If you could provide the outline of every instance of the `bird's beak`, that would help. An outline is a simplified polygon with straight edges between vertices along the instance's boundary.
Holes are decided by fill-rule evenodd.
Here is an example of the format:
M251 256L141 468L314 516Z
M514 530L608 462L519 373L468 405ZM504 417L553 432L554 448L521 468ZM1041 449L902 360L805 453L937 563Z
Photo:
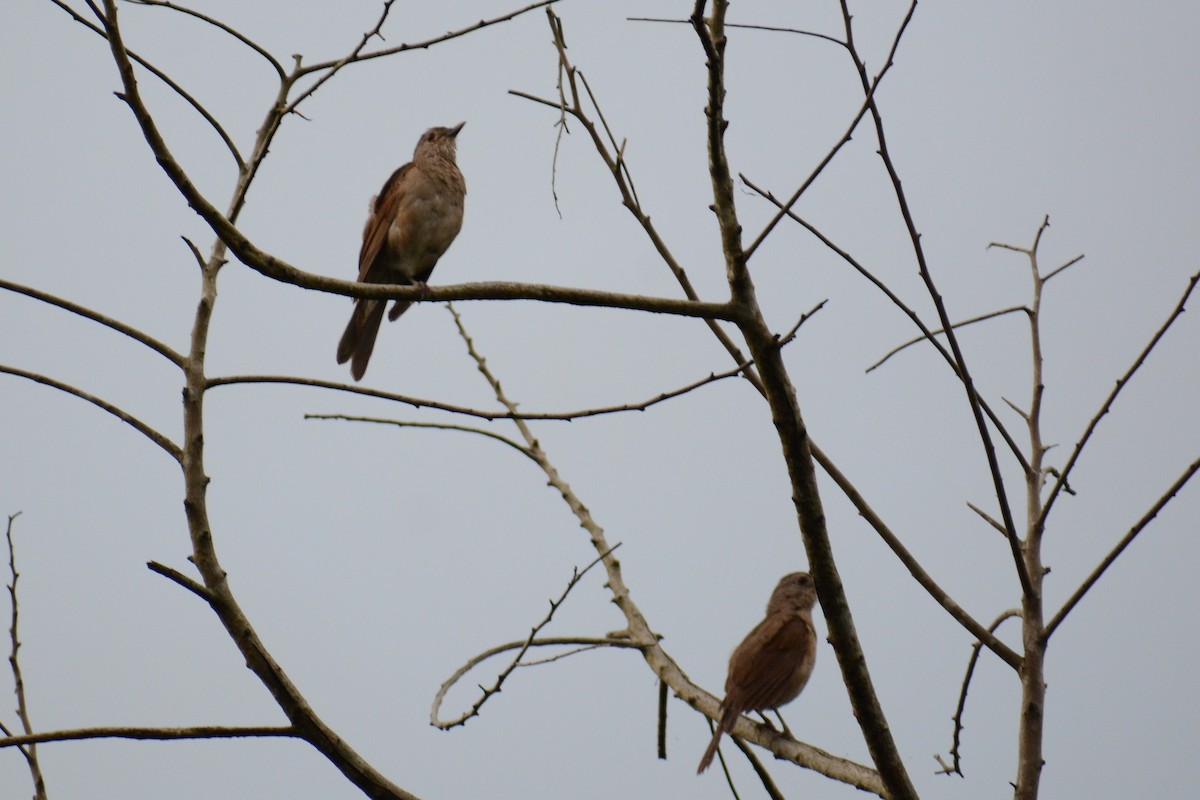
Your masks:
M464 126L465 124L465 120L457 125L449 129L451 138L455 138Z

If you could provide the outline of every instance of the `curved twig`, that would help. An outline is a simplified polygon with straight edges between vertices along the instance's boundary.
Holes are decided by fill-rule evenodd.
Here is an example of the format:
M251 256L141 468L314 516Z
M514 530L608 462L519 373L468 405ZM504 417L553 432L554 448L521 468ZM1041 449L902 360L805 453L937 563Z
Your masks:
M470 719L478 715L482 707L491 697L500 692L504 681L520 666L531 666L532 663L522 663L523 656L534 646L547 646L551 643L585 645L585 649L607 646L637 648L635 644L625 639L617 638L537 640L537 634L551 622L555 613L572 590L589 571L619 547L619 543L600 555L581 570L576 568L562 593L555 599L551 599L548 612L531 630L529 636L521 642L513 642L491 648L473 657L441 685L435 695L430 714L430 724L444 731L464 724ZM501 670L490 687L479 686L482 693L467 711L452 720L439 720L438 712L446 694L458 681L481 662L499 653L514 649L518 650L506 667ZM547 663L558 659L561 655L538 663Z
M329 389L403 403L418 408L427 408L492 421L518 417L530 421L571 421L604 415L627 412L640 412L666 401L686 394L713 383L740 375L751 368L752 364L746 363L721 373L713 373L682 386L659 394L646 400L605 407L559 412L509 412L498 410L479 409L373 389L352 384L290 376L252 375L228 376L209 379L207 388L244 384L283 384Z
M954 323L951 327L957 329L976 323L1022 311L1029 313L1027 306L1021 305L987 313ZM907 348L919 343L928 341L927 337L923 335L909 340L891 349L882 357L866 368L865 372L869 373L881 366L892 357ZM934 336L944 333L944 329L939 328L930 332Z
M227 24L208 15L185 6L166 0L126 0L132 4L153 7L160 7L167 8L202 21L230 36L244 45L267 61L281 80L285 77L285 71L281 63L276 59L263 47L244 34Z
M832 36L814 31L784 27L742 23L726 23L725 28L763 31L772 32L791 33L823 40L836 44L844 48L846 46L845 42ZM627 21L636 22L664 23L690 25L690 20L680 19L641 17L626 17Z
M538 8L550 6L560 0L539 0L514 11L484 20L480 20L468 26L428 39L412 43L405 43L392 47L359 55L353 59L354 63L362 62L412 50L427 49L435 45L465 36L476 31L499 23L506 22ZM340 65L341 60L316 63L297 71L297 77L319 71L333 68Z
M184 366L184 357L169 346L121 321L95 311L89 308L40 290L0 278L0 289L18 293L60 308L84 318L89 319L128 337L158 353L180 367Z
M166 74L134 52L129 51L128 56L168 86L186 102L212 127L231 154L239 170L244 168L245 163L237 147L222 125L188 92ZM108 38L105 30L81 16L62 0L49 0L70 15L73 19L104 38ZM95 7L89 3L98 16L102 16Z
M125 0L130 4L136 6L156 6L180 12L186 16L195 18L234 38L261 56L282 80L284 75L283 65L260 44L231 26L203 13L167 0Z
M514 449L531 460L537 461L528 448L509 438L495 432L480 428L467 426L438 423L426 423L347 415L343 414L305 414L303 419L328 420L337 420L388 425L404 428L420 428L456 431L474 433L500 442Z
M944 765L938 774L957 774L962 777L960 748L961 734L964 728L962 721L965 713L965 707L970 683L979 658L982 642L977 640L972 646L972 650L964 677L956 710L953 716L954 728L950 752L952 759L952 764L948 766ZM1002 613L988 628L989 633L994 633L1005 620L1012 618L1020 618L1021 612L1016 609L1011 609ZM945 763L938 757L939 763Z
M33 734L33 730L19 657L20 646L18 584L20 575L16 566L15 547L13 535L13 522L22 513L18 511L8 516L6 531L6 539L9 571L11 579L7 586L10 599L10 626L9 630L10 646L9 663L14 682L13 686L17 701L17 715L25 735ZM40 764L35 743L31 743L19 745L19 749L27 763L35 791L35 798L46 798L45 779ZM13 736L6 726L3 732L8 736Z
M114 416L127 424L145 436L162 449L179 463L182 457L182 449L167 437L124 410L98 397L47 376L0 364L0 372L24 378L58 390L86 401Z

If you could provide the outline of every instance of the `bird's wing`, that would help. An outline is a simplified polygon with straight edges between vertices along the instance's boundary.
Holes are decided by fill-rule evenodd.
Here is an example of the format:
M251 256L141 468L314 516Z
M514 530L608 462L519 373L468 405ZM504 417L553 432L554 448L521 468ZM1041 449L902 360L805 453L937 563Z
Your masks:
M815 647L815 633L810 623L798 615L771 616L763 620L733 653L730 664L730 677L736 672L743 678L736 687L726 683L726 703L739 707L741 711L759 711L774 707L790 682L796 681L797 659ZM763 636L763 648L744 648L746 643Z
M410 162L396 170L388 179L374 201L371 214L364 229L362 246L360 250L358 282L377 282L379 278L370 274L379 253L386 241L398 210L404 201L406 192L401 188L404 177L415 166Z

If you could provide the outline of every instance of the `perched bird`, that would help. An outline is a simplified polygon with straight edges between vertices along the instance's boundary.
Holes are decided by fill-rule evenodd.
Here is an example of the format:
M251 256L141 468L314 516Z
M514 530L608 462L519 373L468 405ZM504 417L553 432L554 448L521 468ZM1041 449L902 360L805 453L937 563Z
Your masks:
M456 164L456 138L466 122L453 127L433 127L422 135L414 151L413 160L396 170L372 200L360 250L358 282L424 286L437 262L453 242L462 225L466 188L464 179ZM356 298L354 312L338 345L337 360L340 365L350 359L352 376L356 382L365 375L387 300ZM398 300L389 313L389 320L396 320L412 303Z
M696 772L703 773L712 762L722 735L731 731L743 712L776 709L797 697L810 677L816 659L816 635L812 617L816 596L813 580L808 573L796 572L782 577L767 604L765 618L748 634L731 655L719 722Z

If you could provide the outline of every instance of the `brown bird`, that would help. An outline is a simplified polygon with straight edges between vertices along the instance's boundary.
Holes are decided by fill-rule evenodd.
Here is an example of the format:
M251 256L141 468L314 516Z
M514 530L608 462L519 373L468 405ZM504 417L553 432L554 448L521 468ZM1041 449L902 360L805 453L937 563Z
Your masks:
M816 596L813 580L808 573L796 572L783 577L773 592L767 605L765 618L748 634L731 655L719 722L699 765L697 774L704 772L712 762L722 735L731 731L742 712L776 709L797 697L810 677L816 659L816 635L812 617Z
M456 164L456 137L466 122L453 127L433 127L422 135L414 151L413 160L396 170L372 200L360 250L358 282L424 286L437 262L450 246L461 228L466 190L465 181ZM373 349L387 301L356 298L354 312L338 345L337 360L340 365L350 359L352 376L356 382L364 376ZM389 320L396 320L412 303L408 301L396 301L389 314Z

